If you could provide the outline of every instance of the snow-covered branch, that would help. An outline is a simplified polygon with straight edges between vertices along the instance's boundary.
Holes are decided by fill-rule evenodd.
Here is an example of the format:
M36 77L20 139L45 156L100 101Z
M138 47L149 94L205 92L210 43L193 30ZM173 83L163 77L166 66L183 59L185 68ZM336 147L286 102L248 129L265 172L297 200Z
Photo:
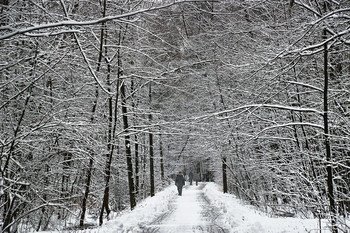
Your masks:
M315 113L319 115L323 115L323 112L319 111L315 109L309 108L304 108L289 106L280 105L264 104L250 104L252 105L247 105L239 107L232 109L227 110L214 113L214 115L220 116L221 115L234 112L241 111L245 111L249 110L253 108L271 108L276 109L293 111L300 112L304 112ZM228 117L220 117L220 119L227 119L232 117L230 116L226 116Z
M24 35L31 37L45 37L54 36L67 33L81 33L81 31L79 30L60 30L62 31L54 32L37 33L24 33Z
M288 83L297 85L302 86L316 90L323 93L323 89L317 87L309 84L298 82L293 81L289 81Z
M307 126L320 129L323 130L323 126L316 124L314 124L306 122L292 122L290 123L275 125L268 127L267 127L255 134L252 138L253 139L259 138L258 137L259 135L267 131L278 128L294 126Z
M330 37L317 44L314 44L303 48L298 51L300 53L307 55L309 55L310 51L316 50L319 51L321 51L321 48L326 44L333 41L338 38L343 36L349 33L350 33L350 29L348 29L333 35ZM317 50L318 48L320 50Z
M12 31L13 32L5 34L1 36L0 35L0 40L2 40L10 38L17 35L28 33L34 31L45 29L62 27L77 26L86 26L99 24L104 23L110 21L126 18L147 12L159 10L170 7L174 5L189 2L189 1L184 0L186 1L175 1L171 3L165 5L143 9L132 12L122 14L118 15L113 15L93 20L81 21L72 20L68 20L52 23L43 24L39 25L35 25L31 27L24 28L18 29L7 27L7 29Z

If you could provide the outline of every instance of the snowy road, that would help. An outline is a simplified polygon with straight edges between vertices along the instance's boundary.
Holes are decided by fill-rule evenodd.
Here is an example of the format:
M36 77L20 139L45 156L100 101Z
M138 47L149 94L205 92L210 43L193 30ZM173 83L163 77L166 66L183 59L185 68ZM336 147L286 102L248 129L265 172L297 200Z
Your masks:
M176 198L171 204L171 211L157 219L157 220L145 228L143 232L154 233L152 232L164 233L183 232L181 233L190 232L228 232L220 227L220 215L218 210L210 204L207 198L205 197L203 189L207 183L202 183L199 185L187 185L183 191L183 195Z
M169 186L156 193L154 197L148 197L138 203L134 210L126 210L107 221L101 226L83 230L78 230L73 232L80 233L172 233L178 232L183 233L189 232L196 233L204 232L209 233L290 233L315 232L330 232L327 226L327 220L322 220L322 228L321 230L318 219L282 218L270 217L253 206L246 205L232 194L226 194L222 193L222 187L212 182L206 183L200 183L199 186L185 184L183 195L178 197L176 187L172 181ZM73 233L69 230L61 231L47 231L44 233ZM97 226L96 219L89 219L91 224Z

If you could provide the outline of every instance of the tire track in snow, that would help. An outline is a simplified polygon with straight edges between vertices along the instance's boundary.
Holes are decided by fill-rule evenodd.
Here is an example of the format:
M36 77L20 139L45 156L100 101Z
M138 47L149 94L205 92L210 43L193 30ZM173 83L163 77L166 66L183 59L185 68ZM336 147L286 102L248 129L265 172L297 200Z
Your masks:
M148 226L143 229L143 233L168 233L179 232L184 233L188 232L195 233L221 233L229 232L220 226L220 212L217 207L213 206L206 197L203 190L206 184L201 182L199 186L191 185L186 185L182 196L177 197L171 204L171 211L160 216Z
M222 232L221 233L229 232L228 230L223 227L222 226L222 215L220 212L219 208L211 204L210 200L207 198L204 192L201 192L200 194L200 198L203 199L206 204L203 207L203 211L202 213L204 217L209 219L211 221L211 225L209 225L209 227L206 232L218 233ZM203 190L206 184L204 184L200 187Z

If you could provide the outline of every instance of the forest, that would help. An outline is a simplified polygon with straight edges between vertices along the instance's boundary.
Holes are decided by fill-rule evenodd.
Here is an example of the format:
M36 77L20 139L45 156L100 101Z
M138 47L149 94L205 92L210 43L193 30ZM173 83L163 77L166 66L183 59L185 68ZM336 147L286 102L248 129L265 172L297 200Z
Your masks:
M134 208L140 201L167 186L177 171L201 173L202 180L220 183L224 192L231 193L250 204L275 216L300 216L306 218L329 219L332 232L349 232L350 190L350 16L350 0L57 0L0 0L0 222L3 233L24 232L65 228L68 221L75 221L78 229L89 227L85 222L87 215L94 216L102 226L111 213Z

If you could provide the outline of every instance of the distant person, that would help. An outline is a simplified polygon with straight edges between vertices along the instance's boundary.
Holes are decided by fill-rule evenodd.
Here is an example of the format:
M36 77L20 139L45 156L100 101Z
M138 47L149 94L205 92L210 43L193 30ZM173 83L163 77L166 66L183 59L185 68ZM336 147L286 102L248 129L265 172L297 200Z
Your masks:
M193 175L192 170L189 174L189 179L190 185L192 185L193 177Z
M177 186L178 191L178 195L181 196L182 196L182 189L185 184L185 180L181 172L180 171L176 177L175 181L175 185Z
M198 182L200 181L200 177L198 173L195 173L193 177L193 179L196 183L196 186L198 186Z

